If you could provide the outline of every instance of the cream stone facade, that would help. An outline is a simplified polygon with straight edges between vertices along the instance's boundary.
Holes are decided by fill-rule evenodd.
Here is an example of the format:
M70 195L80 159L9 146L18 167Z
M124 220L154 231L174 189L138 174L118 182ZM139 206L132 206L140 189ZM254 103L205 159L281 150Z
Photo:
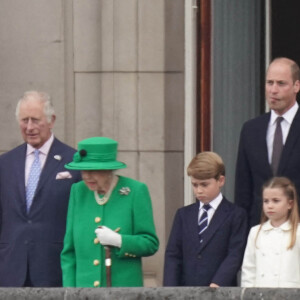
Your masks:
M160 242L160 248L157 254L144 260L145 286L158 286L162 284L163 261L164 251L175 211L179 207L183 205L184 165L184 105L185 101L184 84L184 0L4 0L0 0L0 101L1 105L0 148L1 153L8 151L22 142L14 114L16 103L25 90L40 90L48 92L52 97L57 116L54 132L58 138L74 147L82 139L94 136L106 136L116 139L119 143L119 159L127 163L129 167L121 173L147 183L152 197L156 227Z

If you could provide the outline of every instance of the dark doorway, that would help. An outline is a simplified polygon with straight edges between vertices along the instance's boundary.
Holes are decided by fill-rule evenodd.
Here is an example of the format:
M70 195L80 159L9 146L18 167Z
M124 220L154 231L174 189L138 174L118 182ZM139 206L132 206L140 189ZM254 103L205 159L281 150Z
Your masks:
M287 57L296 61L300 66L300 30L299 32L300 24L299 16L300 4L300 0L272 0L271 5L271 58L273 59L277 57ZM298 104L300 101L300 93L299 92L297 98Z
M196 152L207 151L211 150L211 75L211 6L211 0L198 0L197 2L199 9L198 21L197 28L198 32L197 47L199 50L197 60L197 83L198 81L197 90L197 116L199 116L197 123L197 133Z
M300 65L300 30L299 32L300 24L299 16L300 6L300 0L272 0L271 3L271 46L271 54L272 58L279 57L286 57L290 58L294 60Z

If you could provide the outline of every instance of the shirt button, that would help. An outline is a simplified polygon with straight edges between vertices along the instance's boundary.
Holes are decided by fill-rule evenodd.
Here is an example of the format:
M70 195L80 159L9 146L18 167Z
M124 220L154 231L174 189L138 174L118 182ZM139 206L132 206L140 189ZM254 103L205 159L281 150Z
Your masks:
M198 258L199 259L203 258L202 257L199 253Z
M100 261L96 259L93 261L94 266L95 265L96 266L100 264Z
M98 287L100 285L100 281L94 281L94 287Z
M32 221L30 220L27 221L28 224L32 224Z
M99 242L98 238L95 238L94 240L94 244L98 244Z
M99 223L101 220L101 218L100 217L96 217L95 219L95 223Z

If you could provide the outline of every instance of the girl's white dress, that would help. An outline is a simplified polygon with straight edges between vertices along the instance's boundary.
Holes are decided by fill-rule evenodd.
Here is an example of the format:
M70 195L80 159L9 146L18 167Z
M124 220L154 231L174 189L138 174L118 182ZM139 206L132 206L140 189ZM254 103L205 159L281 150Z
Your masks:
M288 220L279 227L273 227L269 220L262 226L255 244L256 236L260 225L252 227L249 234L242 267L241 287L287 287L300 288L300 229L298 224L296 243L292 249L287 250L291 237L291 225Z

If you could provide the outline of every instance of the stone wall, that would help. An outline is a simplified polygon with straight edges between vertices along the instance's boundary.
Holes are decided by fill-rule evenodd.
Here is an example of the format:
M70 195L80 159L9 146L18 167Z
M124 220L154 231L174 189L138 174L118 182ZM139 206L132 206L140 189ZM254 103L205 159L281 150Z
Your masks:
M36 300L46 300L50 299L61 300L137 300L168 300L172 299L181 300L240 300L294 300L300 298L300 289L267 289L249 288L245 289L237 288L220 288L216 289L203 287L178 287L174 288L97 288L93 289L85 288L69 288L65 289L61 288L0 288L0 299L11 300L25 299Z
M121 173L142 181L148 185L152 197L155 221L160 242L160 249L156 255L144 260L145 284L152 286L160 285L162 278L163 255L173 217L176 209L183 204L184 83L184 1L179 0L0 0L0 62L0 119L2 123L0 127L0 152L6 152L22 142L14 114L16 103L24 91L36 89L48 92L52 97L57 114L57 120L54 128L55 136L74 147L79 140L93 136L109 136L119 141L120 154L118 158L128 164L128 168Z

